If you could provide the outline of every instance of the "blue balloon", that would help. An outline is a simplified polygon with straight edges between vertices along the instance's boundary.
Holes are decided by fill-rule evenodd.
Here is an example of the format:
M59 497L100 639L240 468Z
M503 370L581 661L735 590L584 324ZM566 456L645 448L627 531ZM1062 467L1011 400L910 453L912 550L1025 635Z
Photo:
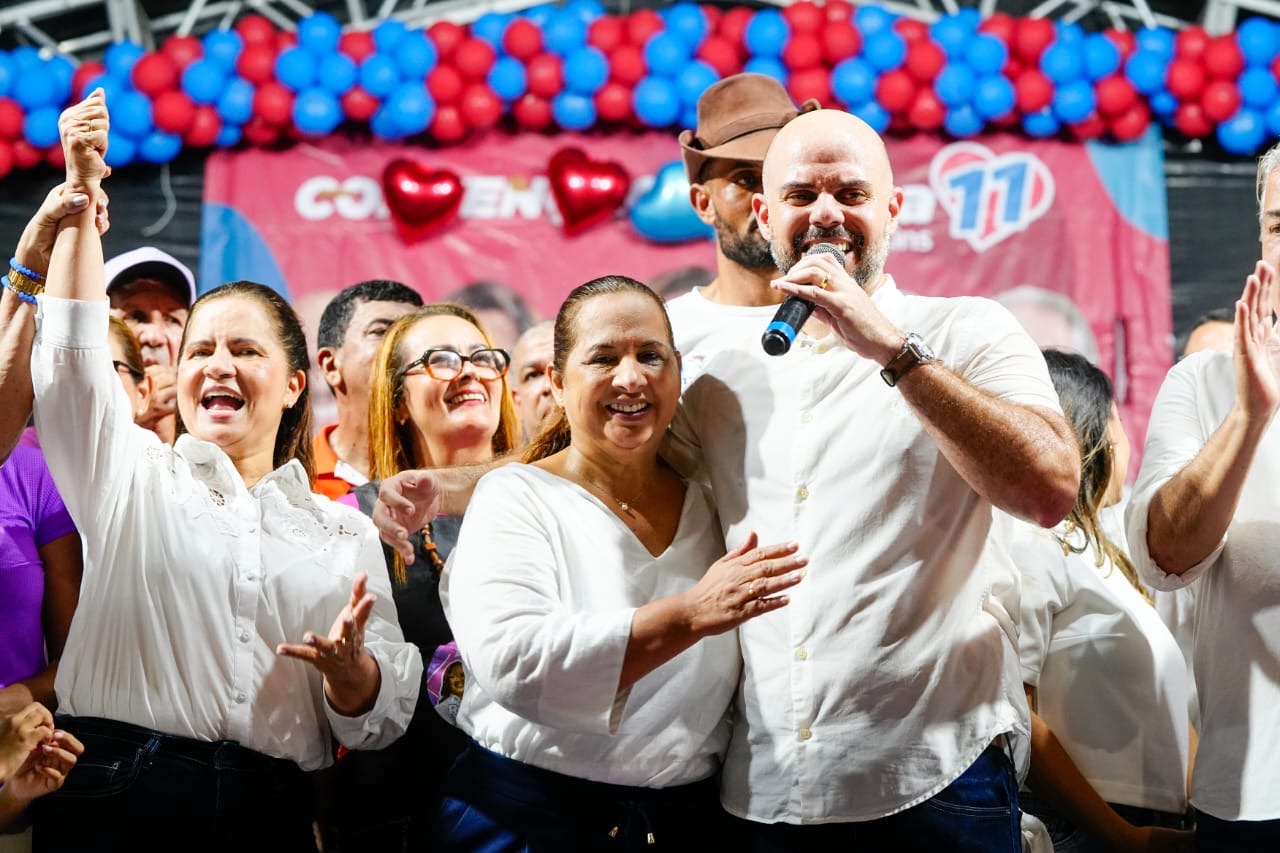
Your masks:
M61 55L55 55L44 63L46 71L54 80L57 88L54 105L63 105L70 99L72 82L75 74L75 68L69 59Z
M790 27L783 15L777 9L767 8L756 12L748 23L744 33L744 41L750 53L754 56L775 58L780 56L790 37Z
M13 49L9 54L11 58L15 71L20 71L33 66L41 64L43 61L38 48L28 45L22 45ZM137 46L131 43L123 43L133 47ZM109 54L112 48L107 48ZM131 60L128 67L132 66ZM133 61L137 61L135 56Z
M415 82L404 82L391 93L386 102L386 107L390 109L401 134L405 136L416 134L425 130L434 116L435 110L434 101L421 83ZM341 110L339 106L338 111L340 117Z
M889 71L900 67L906 59L907 47L905 40L891 29L885 29L866 37L863 47L863 56L869 64L879 72Z
M864 38L876 33L887 30L891 27L895 19L894 15L880 7L872 5L860 5L854 14L854 22L858 30L863 34Z
M586 43L588 26L575 12L561 9L554 13L543 28L543 43L547 51L564 57Z
M848 111L860 118L879 134L887 131L891 122L891 116L887 110L874 99L861 104L851 106Z
M299 21L297 29L298 44L313 53L321 55L332 53L338 49L342 27L334 15L321 11L313 13Z
M217 111L224 124L244 124L252 117L255 92L255 87L247 80L238 76L232 76L228 82L216 104Z
M693 60L685 65L678 74L675 81L677 90L682 101L687 106L696 106L698 99L706 89L719 80L719 74L707 63L697 60ZM696 120L694 125L689 125L696 127Z
M51 106L44 106L30 112L25 116L23 124L23 133L25 140L37 148L46 148L58 143L60 138L58 128L59 109Z
M15 65L9 55L4 51L0 49L0 96L8 96L12 85L17 75L17 70Z
M973 34L973 30L962 21L953 16L942 16L930 26L930 36L943 50L949 59L958 59L964 57Z
M1120 69L1121 57L1119 50L1111 39L1102 34L1094 33L1086 37L1082 43L1084 62L1085 74L1089 80L1096 81L1113 74Z
M438 59L438 52L433 42L421 31L406 32L395 46L393 55L401 77L411 81L422 80L436 66Z
M556 9L555 5L545 3L523 10L517 17L521 17L530 21L538 26L541 31ZM474 22L472 26L473 33L476 31Z
M1263 115L1253 109L1241 108L1236 114L1217 126L1216 135L1219 142L1226 151L1240 155L1250 155L1263 145L1267 138L1267 121Z
M1138 51L1145 51L1157 54L1167 59L1171 59L1175 51L1175 35L1171 30L1161 27L1143 27L1136 33L1136 46Z
M294 124L301 132L311 135L326 135L332 133L342 121L343 112L337 98L327 90L317 87L307 89L299 93L293 104L292 115Z
M700 46L707 34L709 26L706 17L698 6L691 3L683 2L664 8L660 13L665 20L666 30L686 44L691 51Z
M1273 137L1280 137L1280 102L1276 102L1266 113L1265 116L1268 136Z
M118 95L111 107L111 123L112 129L135 139L141 139L154 129L151 100L146 96L134 90Z
M380 22L373 30L373 39L378 52L390 55L393 51L395 46L407 31L406 25L400 20L393 18L387 18Z
M608 60L602 52L595 47L583 46L572 51L564 58L563 75L566 90L581 95L593 95L608 81L610 72Z
M1016 92L1012 83L1002 75L991 75L979 79L976 84L972 101L975 111L985 120L999 119L1009 114L1016 107Z
M405 135L400 129L389 105L384 104L374 114L370 121L370 128L374 134L383 139L392 140L398 139Z
M215 146L222 148L234 146L239 143L242 135L242 130L240 126L230 125L223 125L218 134L215 140Z
M981 132L984 125L984 121L974 108L968 105L960 105L947 111L944 121L944 129L951 135L958 138L966 138L974 136Z
M628 212L632 226L643 236L658 243L673 243L712 237L715 231L698 217L689 200L689 183L681 160L674 160L663 165L654 177L653 185L632 204Z
M136 43L129 41L115 42L105 50L103 61L108 72L122 79L128 79L131 70L136 61L144 55L144 49ZM14 51L14 56L17 60L20 49Z
M673 78L685 64L690 61L691 52L687 45L674 35L660 32L652 36L644 46L643 53L646 65L650 73Z
M874 99L877 76L875 69L860 58L849 58L840 62L831 71L831 86L833 94L851 108Z
M361 87L375 97L384 98L392 92L400 83L400 78L396 64L390 57L380 53L374 53L366 58L361 65L359 71L359 78Z
M145 162L156 164L166 163L178 156L182 148L182 139L180 135L154 130L143 139L138 149L138 156Z
M275 60L274 71L276 79L291 91L298 92L315 84L318 58L312 53L301 47L294 47L281 52Z
M524 63L512 57L504 56L498 58L489 72L487 79L488 86L492 89L497 96L505 102L513 101L522 96L527 90L527 75Z
M1272 104L1280 93L1275 77L1268 67L1250 67L1243 72L1237 82L1244 105L1258 109L1263 111Z
M206 34L202 41L204 58L216 62L221 65L229 72L234 71L237 60L243 48L243 40L239 33L233 30L213 30ZM140 152L141 156L146 159L145 153Z
M1167 58L1151 51L1137 50L1128 60L1125 66L1125 74L1138 92L1144 95L1150 95L1163 88L1167 64Z
M1082 27L1078 23L1059 20L1055 22L1056 40L1061 42L1076 43L1082 42L1085 37L1085 33Z
M697 128L697 116L696 105L692 107L683 104L677 126L684 128Z
M104 73L93 78L85 83L78 97L82 99L98 88L102 88L109 108L113 104L116 97L125 92L132 91L132 87L128 80L118 78L113 75Z
M570 91L565 91L554 97L551 104L553 116L558 124L564 129L577 131L586 130L595 124L597 116L594 103L591 97Z
M1023 130L1030 136L1037 138L1047 138L1057 134L1061 126L1051 107L1046 107L1036 112L1025 115L1022 120Z
M108 132L108 148L104 158L106 164L114 169L120 168L127 165L133 161L137 155L137 143L129 137L115 132L114 128Z
M1247 66L1268 66L1280 50L1280 33L1272 22L1262 17L1253 17L1240 24L1236 32L1236 40Z
M976 31L982 20L979 9L972 7L963 7L956 10L951 16L956 21L967 28L971 33Z
M591 24L589 23L605 14L605 10L603 5L595 0L570 0L564 7L566 11L569 11L577 15L586 23Z
M1080 78L1084 72L1084 61L1083 54L1078 44L1055 42L1045 49L1041 55L1039 64L1042 71L1052 82L1059 84Z
M1148 103L1153 113L1161 117L1169 117L1174 115L1179 105L1178 99L1166 90L1163 89L1149 96Z
M487 12L471 23L471 31L473 36L487 42L498 51L502 52L502 39L507 27L514 18L512 15L494 12ZM544 12L543 17L547 21L552 13L551 7L540 7Z
M962 62L948 62L935 79L933 85L934 91L940 101L948 107L955 107L969 103L972 97L976 81L972 70Z
M317 80L321 86L335 95L340 96L351 90L358 80L359 70L354 60L342 53L333 53L322 58L317 71Z
M209 60L201 59L193 62L183 71L181 79L181 89L198 104L211 105L215 103L222 91L226 77L226 70L217 63Z
M754 57L746 62L743 69L744 73L756 73L771 77L779 82L785 87L788 79L788 71L778 59L770 57Z
M57 80L47 72L42 65L36 65L20 71L12 86L12 97L27 113L45 106L53 106L57 99Z
M681 101L674 84L665 78L653 76L645 76L636 86L632 93L633 107L636 116L651 127L666 127L674 123L681 113Z
M980 33L970 39L964 55L965 62L969 65L977 76L983 76L1001 73L1008 59L1008 49L1000 39L990 34Z
M1081 80L1074 80L1057 86L1052 103L1052 108L1056 116L1064 123L1076 123L1084 120L1092 114L1096 106L1096 97L1092 87L1088 82Z

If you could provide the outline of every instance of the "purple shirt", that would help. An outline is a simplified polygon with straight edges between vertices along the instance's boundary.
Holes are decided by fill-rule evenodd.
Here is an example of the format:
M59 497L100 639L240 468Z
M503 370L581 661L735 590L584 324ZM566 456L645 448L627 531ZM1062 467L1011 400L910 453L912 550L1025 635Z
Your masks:
M24 444L16 447L0 468L0 610L4 615L4 629L0 633L0 688L42 672L46 665L42 616L45 572L37 549L76 530L55 486L40 450Z

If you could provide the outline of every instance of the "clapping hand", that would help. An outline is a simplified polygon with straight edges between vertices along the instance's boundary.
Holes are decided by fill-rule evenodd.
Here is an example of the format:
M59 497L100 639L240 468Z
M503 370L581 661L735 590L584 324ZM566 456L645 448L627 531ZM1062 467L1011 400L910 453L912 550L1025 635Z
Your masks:
M364 646L365 627L377 598L367 591L367 575L361 572L353 581L350 599L338 615L325 637L308 631L301 644L282 644L277 647L278 654L308 662L321 672L325 681L325 690L330 702L338 712L348 716L355 716L371 707L380 686L380 668Z
M1262 426L1268 423L1280 404L1280 335L1272 315L1277 288L1277 271L1265 261L1258 261L1253 274L1248 277L1243 293L1237 302L1234 329L1234 356L1238 405L1243 406L1247 419Z
M372 515L372 519L383 541L401 555L407 564L412 564L414 558L413 547L409 539L410 534L425 527L438 512L440 497L439 483L430 472L421 470L408 470L384 479Z

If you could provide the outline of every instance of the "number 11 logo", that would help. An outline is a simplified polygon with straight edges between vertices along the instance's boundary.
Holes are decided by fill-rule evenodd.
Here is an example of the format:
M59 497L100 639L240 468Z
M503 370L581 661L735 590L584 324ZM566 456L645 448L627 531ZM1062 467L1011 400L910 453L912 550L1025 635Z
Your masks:
M1053 202L1054 186L1052 174L1042 161L1025 151L997 155L985 146L971 142L959 142L945 147L932 160L929 173L931 187L950 217L950 236L967 241L979 253L1024 230L1047 211Z

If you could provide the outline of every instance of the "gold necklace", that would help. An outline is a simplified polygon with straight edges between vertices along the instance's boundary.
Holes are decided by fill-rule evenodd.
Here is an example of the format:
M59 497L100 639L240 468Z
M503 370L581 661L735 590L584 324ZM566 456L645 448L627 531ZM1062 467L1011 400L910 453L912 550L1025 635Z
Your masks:
M634 511L631 506L643 493L649 482L648 478L642 482L632 498L626 500L616 497L612 492L601 484L583 475L580 475L583 481L603 493L611 500L617 503L621 511L629 515L634 515Z

